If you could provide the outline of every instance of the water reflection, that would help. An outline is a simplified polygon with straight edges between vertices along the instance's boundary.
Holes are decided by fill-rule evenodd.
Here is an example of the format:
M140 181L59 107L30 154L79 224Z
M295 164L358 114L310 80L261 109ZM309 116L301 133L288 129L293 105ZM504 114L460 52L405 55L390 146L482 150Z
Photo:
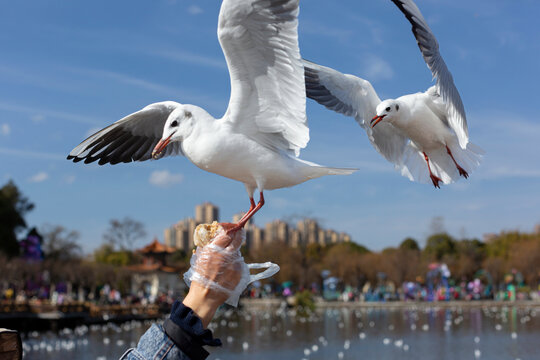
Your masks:
M297 317L295 312L287 309L248 311L229 310L221 312L210 325L216 336L223 340L225 346L213 351L212 358L224 360L241 359L262 359L299 360L372 358L377 359L463 359L468 358L496 360L503 359L527 359L538 358L536 346L540 332L540 324L536 309L508 307L461 308L411 307L404 309L385 309L367 308L357 309L341 308L320 310L308 317ZM77 359L116 359L128 348L133 345L151 323L134 321L120 325L84 326L72 330L65 329L56 334L50 333L31 333L24 341L24 354L33 359L58 359L62 353Z

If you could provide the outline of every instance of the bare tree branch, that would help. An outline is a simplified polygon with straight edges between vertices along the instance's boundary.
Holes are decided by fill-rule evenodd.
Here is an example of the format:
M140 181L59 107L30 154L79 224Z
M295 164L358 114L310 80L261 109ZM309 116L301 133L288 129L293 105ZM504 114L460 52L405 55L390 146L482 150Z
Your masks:
M122 250L131 250L136 242L147 235L143 223L127 217L122 220L114 219L110 220L109 227L103 235L104 241L116 248L117 247Z

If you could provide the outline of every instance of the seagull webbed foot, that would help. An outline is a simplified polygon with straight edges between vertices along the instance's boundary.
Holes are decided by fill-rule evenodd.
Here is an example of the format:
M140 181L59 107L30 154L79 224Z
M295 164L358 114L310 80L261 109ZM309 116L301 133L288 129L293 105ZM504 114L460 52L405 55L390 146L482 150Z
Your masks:
M440 188L439 182L442 182L442 179L434 175L430 172L430 177L433 183L434 187L441 189Z

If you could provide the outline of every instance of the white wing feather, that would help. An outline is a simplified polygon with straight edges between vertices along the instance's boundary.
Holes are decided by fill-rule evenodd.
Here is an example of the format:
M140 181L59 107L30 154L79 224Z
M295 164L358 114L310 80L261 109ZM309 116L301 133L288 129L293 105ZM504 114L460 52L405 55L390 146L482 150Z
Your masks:
M389 161L399 167L402 163L403 154L406 146L409 141L398 129L386 122L381 122L373 129L369 122L376 114L376 107L381 101L369 81L349 74L343 74L333 69L304 60L306 89L307 96L330 109L348 116L354 116L357 122L363 127L375 149Z
M220 12L218 30L218 35L229 69L231 80L231 96L227 111L223 119L231 123L234 129L251 137L260 143L275 149L294 152L298 157L300 149L305 147L309 140L309 132L305 111L305 95L303 69L298 45L297 26L298 6L299 0L224 0Z
M442 97L447 109L449 124L457 135L461 148L465 150L469 139L466 117L464 107L458 91L455 85L451 74L439 51L439 45L436 38L415 3L411 0L392 0L395 4L401 10L412 25L412 30L423 57L434 78L437 78L437 91Z
M149 104L148 106L119 120L105 128L90 136L71 151L67 158L76 162L84 160L85 164L97 161L99 165L125 163L136 161L144 161L152 158L152 151L161 138L164 125L168 117L180 104L171 101ZM178 141L169 145L160 157L175 155L182 155L181 145Z

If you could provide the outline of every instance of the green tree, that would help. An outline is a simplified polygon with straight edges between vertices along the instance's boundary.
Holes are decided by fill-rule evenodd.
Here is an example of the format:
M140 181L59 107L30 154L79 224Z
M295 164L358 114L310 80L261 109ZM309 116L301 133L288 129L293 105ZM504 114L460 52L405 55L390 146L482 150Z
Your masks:
M457 258L454 264L454 268L452 270L452 274L457 278L472 278L476 272L481 269L481 265L486 256L485 245L486 244L477 239L467 240L469 239L463 239L465 240L458 241L456 245Z
M115 251L113 245L105 243L98 248L94 251L94 257L95 261L99 263L112 265L117 266L124 266L129 265L135 263L139 260L135 254L129 251L125 250Z
M403 240L399 246L400 249L405 250L410 250L419 251L420 249L418 242L414 239L409 237L404 240Z
M359 254L365 254L370 252L370 250L366 247L362 245L355 242L350 241L348 242L338 243L337 245L343 246L344 248L348 249L352 252Z
M429 236L426 242L426 246L424 250L424 253L435 260L439 261L446 255L454 255L456 252L456 242L449 234L445 233L437 233Z
M502 232L494 237L488 244L486 249L488 256L493 257L499 257L504 259L508 259L510 252L511 247L515 244L521 241L528 239L529 235L525 233L521 233L517 231L511 231L509 232Z
M32 210L34 206L27 198L23 196L19 190L13 182L10 181L0 189L0 251L10 257L18 255L19 251L19 245L17 239L17 234L27 226L24 217L26 213Z

